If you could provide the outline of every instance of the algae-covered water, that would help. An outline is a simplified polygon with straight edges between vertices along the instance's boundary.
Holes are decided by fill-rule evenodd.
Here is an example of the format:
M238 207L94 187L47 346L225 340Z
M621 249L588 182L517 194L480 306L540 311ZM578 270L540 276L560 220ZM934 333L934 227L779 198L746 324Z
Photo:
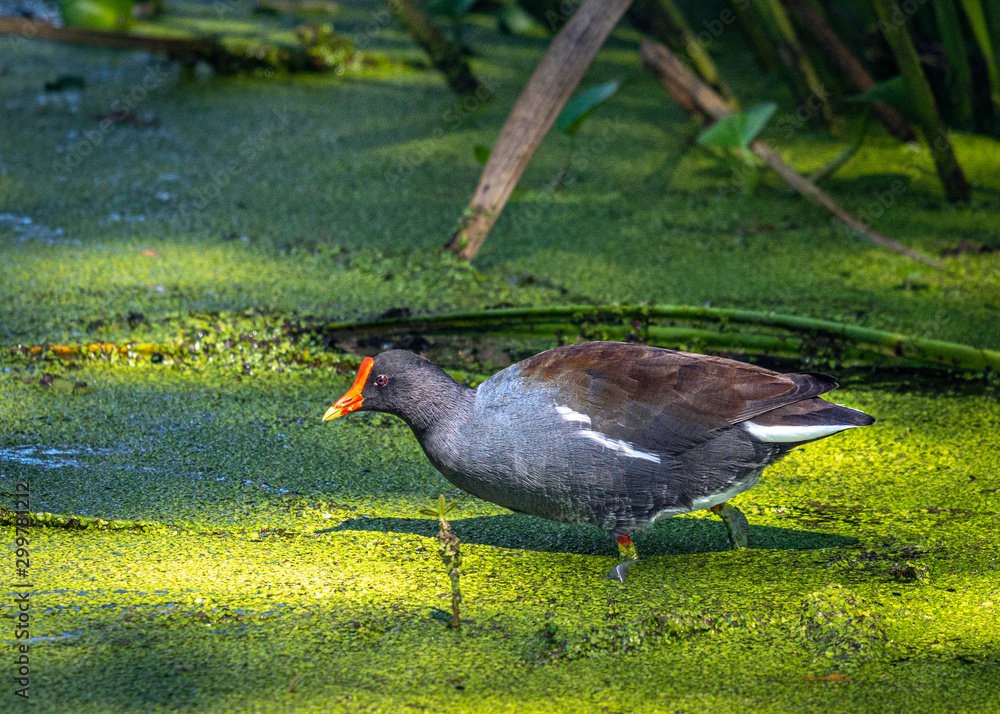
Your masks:
M751 522L751 550L731 553L721 521L706 512L670 519L635 537L643 559L622 586L602 578L617 559L613 541L599 532L520 516L455 491L427 462L406 426L393 417L358 414L323 425L321 414L350 385L359 353L379 351L380 343L331 345L296 330L299 324L493 306L644 301L776 310L993 348L1000 348L1000 144L981 137L958 135L956 148L975 190L971 207L944 204L927 152L877 135L826 186L838 201L893 237L942 259L947 270L936 272L846 234L771 178L747 196L714 157L689 146L695 131L635 61L636 34L619 28L583 83L625 78L624 89L583 126L565 189L546 191L570 148L562 135L547 138L472 268L439 254L479 177L473 146L492 143L546 40L500 36L478 15L467 27L476 71L495 93L488 104L457 101L395 28L365 24L376 3L348 3L338 24L393 61L353 76L206 78L141 56L22 41L8 42L0 66L0 489L12 509L21 483L30 487L30 613L30 639L18 641L17 534L9 514L3 521L5 593L0 628L4 711L25 705L14 681L18 643L30 645L30 703L37 711L735 712L1000 711L1000 414L994 381L977 375L815 365L842 378L836 401L873 413L880 422L796 450L735 501ZM462 541L462 628L449 630L450 587L426 509L441 492L458 504L452 526ZM470 380L546 344L432 340L431 352ZM180 353L67 360L8 347L129 341L185 347ZM807 172L837 155L850 140L774 129L764 135L798 168ZM727 50L721 66L746 104L779 97L786 119L796 110L779 83L756 83ZM94 133L116 101L126 101L141 122ZM83 89L47 93L42 85L65 74L83 79ZM249 18L249 6L226 2L225 17Z

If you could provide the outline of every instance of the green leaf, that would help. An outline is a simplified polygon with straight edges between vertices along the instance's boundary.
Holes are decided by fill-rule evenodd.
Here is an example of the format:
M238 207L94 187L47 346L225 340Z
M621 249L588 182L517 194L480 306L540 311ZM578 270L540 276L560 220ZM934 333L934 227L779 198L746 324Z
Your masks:
M777 105L772 102L768 102L747 111L730 115L721 119L700 133L697 139L697 144L725 148L739 148L746 149L761 131L777 109Z
M997 27L993 28L995 35L991 40L990 20L985 9L990 8L990 16L994 13L1000 14L1000 5L994 0L989 4L985 6L981 0L961 0L967 19L982 53L986 65L991 87L992 100L995 114L1000 104L1000 67L997 63L997 55L1000 51L1000 47L993 46L1000 33L1000 17L992 18Z
M990 63L998 49L992 46L989 24L983 4L980 0L960 0L971 28L985 59Z
M133 0L60 0L59 7L64 23L68 26L104 30L115 30L124 31L131 25L132 18Z
M491 148L481 144L474 147L474 155L477 162L485 166L489 159L491 154Z
M880 82L863 94L846 97L844 101L860 103L870 103L879 101L889 105L897 110L911 121L918 121L918 116L902 75Z
M499 24L501 31L516 35L525 35L537 29L542 29L540 24L525 10L516 2L508 2L500 11L498 15Z
M596 107L615 94L620 87L620 81L616 80L599 85L577 95L568 101L557 118L555 123L557 128L569 137L573 137L587 117L593 112Z
M991 44L989 26L983 4L981 0L960 0L964 10L970 26L983 54L987 61L991 60L995 50Z

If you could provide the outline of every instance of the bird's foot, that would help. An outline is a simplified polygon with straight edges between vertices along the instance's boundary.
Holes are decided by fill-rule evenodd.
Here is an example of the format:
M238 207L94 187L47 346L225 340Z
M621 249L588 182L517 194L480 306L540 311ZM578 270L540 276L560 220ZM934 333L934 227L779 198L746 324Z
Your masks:
M720 516L727 530L732 550L740 550L748 548L749 542L749 524L744 514L736 507L726 502L709 508L712 512Z

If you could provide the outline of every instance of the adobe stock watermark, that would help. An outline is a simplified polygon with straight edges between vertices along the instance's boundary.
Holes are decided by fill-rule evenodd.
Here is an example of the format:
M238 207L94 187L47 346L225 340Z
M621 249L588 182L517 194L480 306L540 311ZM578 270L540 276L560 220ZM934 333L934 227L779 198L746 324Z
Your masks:
M925 153L922 147L912 146L912 159L898 169L910 180L895 178L886 186L871 193L864 205L853 214L860 220L870 226L873 222L878 220L896 207L902 197L908 193L913 183L919 180L925 172L918 164L920 159ZM930 151L942 151L947 142L946 138L940 136L931 144ZM858 232L845 224L839 223L839 228L849 236L856 236Z
M784 113L774 122L774 128L782 132L782 138L787 139L818 115L821 115L824 105L833 98L833 93L824 88L823 97L813 93L792 112Z
M351 33L351 41L357 50L362 51L371 47L374 36L388 29L393 25L394 19L388 8L384 4L366 23L359 31Z
M702 21L702 29L695 33L685 49L690 57L707 52L707 45L717 39L731 26L737 21L737 15L731 8L725 7L714 19ZM749 10L753 4L753 0L731 0L731 4L741 11ZM697 43L698 47L692 47Z
M235 152L236 158L226 165L212 171L210 183L197 190L177 207L177 211L182 219L189 220L215 202L229 187L237 177L247 174L259 161L260 155L276 135L281 134L289 124L288 113L275 111L276 122L268 124L243 137Z
M112 103L109 111L99 122L96 128L83 131L82 138L66 151L64 155L54 163L53 168L60 182L67 180L71 172L81 165L85 159L101 147L109 134L116 128L115 116L126 116L134 113L135 109L146 100L150 93L160 88L170 79L171 73L165 64L158 63L148 66L141 81L117 97Z
M879 20L877 26L884 36L888 36L887 28L890 26L897 28L903 27L911 17L917 13L922 6L926 4L928 0L905 0L901 3L893 3L890 16L888 21Z
M702 29L694 34L686 49L690 57L704 52L704 47L719 37L732 25L737 21L736 13L726 6L714 19L701 21ZM554 10L550 9L545 12L545 19L551 33L559 30L582 4L582 0L562 0ZM731 0L731 4L736 6L739 11L748 10L753 4L753 0ZM700 44L701 50L691 48L694 43Z
M550 32L554 32L561 28L578 8L582 5L582 0L562 0L555 10L550 9L545 12L545 18Z
M30 484L26 481L18 481L15 485L15 533L13 553L15 578L11 585L14 590L13 599L13 631L14 639L12 665L13 673L12 680L15 686L13 694L26 700L30 700L30 666L31 594L32 586L30 582L30 540L28 536L30 505Z
M493 97L494 93L484 82L475 92L457 97L451 105L442 113L441 124L432 131L429 137L422 140L404 156L399 158L392 169L388 173L388 180L393 186L397 186L407 179L415 170L427 162L433 154L435 143L444 137L447 133L457 131L461 126L462 122L477 112ZM468 151L472 152L472 146Z

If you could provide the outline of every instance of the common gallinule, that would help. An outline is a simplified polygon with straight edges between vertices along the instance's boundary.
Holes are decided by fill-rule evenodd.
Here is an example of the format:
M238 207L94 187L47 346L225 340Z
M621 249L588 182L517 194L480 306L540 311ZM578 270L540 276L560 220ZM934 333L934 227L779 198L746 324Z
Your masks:
M592 342L559 347L536 355L504 369L473 389L461 385L427 359L403 350L391 350L363 360L353 386L324 414L324 421L361 409L398 415L409 425L432 464L454 485L478 497L514 511L558 521L594 525L616 536L623 562L638 558L628 533L662 517L707 508L723 517L733 549L747 547L749 531L744 514L726 501L755 485L764 468L801 444L876 421L863 412L817 398L839 385L829 376L807 373L783 374L733 360L628 343Z

